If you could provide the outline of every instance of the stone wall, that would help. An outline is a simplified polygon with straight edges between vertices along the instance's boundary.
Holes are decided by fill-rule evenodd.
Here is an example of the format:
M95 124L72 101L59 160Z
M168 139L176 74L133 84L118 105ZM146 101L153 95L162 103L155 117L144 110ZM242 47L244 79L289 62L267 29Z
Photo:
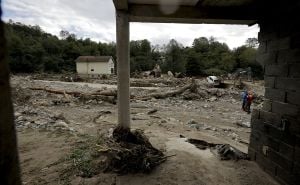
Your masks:
M0 19L0 185L17 185L21 184L20 177L19 168L18 155L16 145L16 139L13 114L13 109L11 99L9 81L9 74L8 65L5 59L5 55L6 51L5 48L5 44L3 24ZM1 4L1 0L0 1L0 17L1 19Z
M284 14L284 18L278 19L274 17L259 22L260 30L258 37L260 44L257 57L257 61L264 66L265 78L265 101L262 109L253 111L251 120L252 128L249 149L249 154L252 160L254 160L267 172L282 184L294 185L299 184L300 180L300 117L299 113L300 107L300 27L299 21L294 15L288 16Z

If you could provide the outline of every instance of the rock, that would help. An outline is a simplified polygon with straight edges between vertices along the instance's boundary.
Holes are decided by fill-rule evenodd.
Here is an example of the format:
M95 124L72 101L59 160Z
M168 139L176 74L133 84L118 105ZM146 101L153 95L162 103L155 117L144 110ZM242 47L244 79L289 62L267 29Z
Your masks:
M236 140L237 141L239 137L236 133L231 133L227 135L233 139L231 140Z
M113 134L114 128L110 128L108 131L108 137L111 138L113 137Z
M217 97L214 96L210 98L209 97L208 101L212 102L217 100Z
M167 121L165 120L161 120L160 123L167 123Z
M148 120L148 117L142 116L138 116L140 117L132 117L132 120Z
M182 94L183 98L183 99L188 100L196 100L201 98L199 94L193 93L187 92L189 93L184 93Z
M157 109L153 109L151 110L146 114L149 114L147 115L152 114L158 111Z
M209 106L210 105L207 104L203 105L203 108L209 108Z
M198 130L204 128L206 125L202 123L199 123L192 119L193 120L188 121L188 123L186 124L188 124L190 128L196 128Z
M15 112L15 117L18 117L22 115L20 112Z
M168 118L169 121L173 122L177 122L178 121L174 118Z
M243 127L248 128L252 127L251 126L250 122L236 122L237 125Z
M27 122L23 125L27 127L28 126L32 123L29 122Z
M71 127L70 126L69 131L74 132L75 132L75 129Z
M155 98L151 98L151 100L149 101L153 102L157 102L157 99Z
M59 127L64 128L62 127L68 128L68 124L63 121L59 121L57 122L52 126L57 127Z
M174 77L174 74L170 71L167 72L167 73L169 77Z
M84 106L85 109L91 109L91 106L89 105Z
M148 108L148 106L144 105L141 103L131 103L130 107L133 108Z
M194 120L193 119L187 122L189 123L187 123L188 125L195 124L199 124Z

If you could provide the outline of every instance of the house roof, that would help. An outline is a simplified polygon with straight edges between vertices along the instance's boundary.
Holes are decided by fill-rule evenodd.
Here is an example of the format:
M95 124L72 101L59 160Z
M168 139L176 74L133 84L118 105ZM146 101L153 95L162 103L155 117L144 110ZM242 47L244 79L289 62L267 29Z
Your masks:
M113 57L111 56L80 56L74 61L77 62L108 62L111 58L113 61Z

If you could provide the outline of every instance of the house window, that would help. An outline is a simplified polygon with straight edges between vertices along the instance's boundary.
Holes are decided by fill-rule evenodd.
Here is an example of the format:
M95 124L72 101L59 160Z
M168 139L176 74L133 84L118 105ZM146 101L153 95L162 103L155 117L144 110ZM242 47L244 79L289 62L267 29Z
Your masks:
M114 72L114 69L112 67L111 69L111 74L115 73Z
M94 71L94 69L91 69L91 71Z

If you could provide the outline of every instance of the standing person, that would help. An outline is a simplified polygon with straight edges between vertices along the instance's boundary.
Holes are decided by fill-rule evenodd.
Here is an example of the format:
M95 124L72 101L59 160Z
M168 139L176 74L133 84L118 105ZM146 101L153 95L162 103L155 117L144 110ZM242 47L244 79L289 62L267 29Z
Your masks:
M246 113L247 111L249 115L251 112L251 110L250 110L252 102L254 98L252 92L249 92L247 96L246 109L245 107L246 111Z
M247 100L248 92L246 89L244 92L243 90L242 97L242 110L245 111L246 111L245 107L246 109Z

